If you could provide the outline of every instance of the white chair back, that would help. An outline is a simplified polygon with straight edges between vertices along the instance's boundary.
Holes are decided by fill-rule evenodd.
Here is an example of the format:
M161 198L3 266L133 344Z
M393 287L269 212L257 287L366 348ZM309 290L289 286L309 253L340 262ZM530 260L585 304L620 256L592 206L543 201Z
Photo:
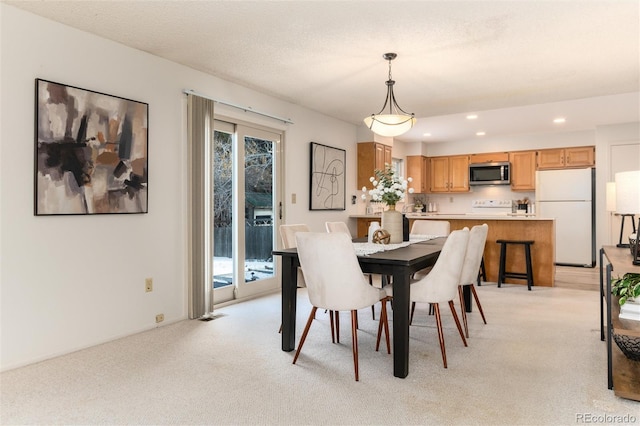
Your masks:
M330 233L335 232L340 232L345 233L351 237L351 233L346 223L342 222L325 222L326 231Z
M280 233L283 245L283 248L296 248L297 244L295 236L297 232L310 232L309 227L305 224L296 224L284 225L284 224L279 226ZM297 274L297 287L306 287L306 282L303 275L302 270L298 267Z
M479 270L483 255L488 232L488 225L486 224L474 226L470 230L466 253L461 275L460 285L466 285L473 284L477 280Z
M386 294L383 290L372 287L365 278L359 265L350 236L340 232L331 233L296 233L299 260L305 277L310 301L313 306L335 311L346 311L355 310L370 306L380 301Z
M440 236L448 236L450 233L450 222L441 220L415 220L412 225L410 234L419 235Z
M431 303L442 303L451 301L456 297L457 293L466 252L469 236L469 231L467 228L451 232L447 239L435 264L430 272L421 279L411 285L411 301Z
M288 225L281 225L279 226L283 247L285 249L297 247L296 243L295 234L298 232L310 232L309 227L305 224L292 224Z

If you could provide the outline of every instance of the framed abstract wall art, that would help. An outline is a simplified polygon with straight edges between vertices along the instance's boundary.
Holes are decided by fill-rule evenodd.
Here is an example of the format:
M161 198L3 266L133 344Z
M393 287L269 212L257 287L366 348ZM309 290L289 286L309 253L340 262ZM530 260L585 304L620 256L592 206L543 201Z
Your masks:
M36 78L35 85L36 101L35 124L35 215L80 215L93 214L148 213L148 104L119 97Z
M311 169L310 184L310 210L345 210L345 175L346 151L341 149L328 146L313 142L311 142L310 171Z

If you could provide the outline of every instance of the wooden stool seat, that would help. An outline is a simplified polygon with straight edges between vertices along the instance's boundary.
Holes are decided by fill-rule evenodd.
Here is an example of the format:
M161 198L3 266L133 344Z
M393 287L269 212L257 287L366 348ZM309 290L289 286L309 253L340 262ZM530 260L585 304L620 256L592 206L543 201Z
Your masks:
M525 279L527 280L528 291L531 291L531 287L534 283L531 255L531 246L535 242L532 240L508 240L500 239L495 242L501 245L500 252L499 272L497 285L499 289L506 278ZM525 250L526 268L526 272L509 272L505 269L507 253L507 246L510 244L522 245Z

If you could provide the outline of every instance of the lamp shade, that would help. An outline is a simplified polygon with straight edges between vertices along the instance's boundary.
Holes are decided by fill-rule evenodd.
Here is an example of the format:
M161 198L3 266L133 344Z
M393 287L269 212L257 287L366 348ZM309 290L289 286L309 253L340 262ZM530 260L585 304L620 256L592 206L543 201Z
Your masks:
M616 189L615 182L606 182L606 210L609 212L616 212Z
M389 114L379 114L375 115L364 117L364 122L371 131L381 136L391 137L398 136L403 134L412 128L416 121L415 118L409 115Z
M634 171L620 172L615 174L616 202L616 212L620 214L640 214L640 170Z

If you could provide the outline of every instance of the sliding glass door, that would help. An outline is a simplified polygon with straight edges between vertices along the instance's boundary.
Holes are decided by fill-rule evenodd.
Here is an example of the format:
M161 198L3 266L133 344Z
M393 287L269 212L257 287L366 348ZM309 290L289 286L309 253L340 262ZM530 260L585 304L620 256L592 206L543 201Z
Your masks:
M279 284L275 276L275 264L270 252L275 248L280 215L280 158L281 134L267 129L255 128L241 124L222 121L215 121L213 171L214 175L213 194L214 225L213 230L214 251L213 274L214 300L215 304L249 297L275 289Z

